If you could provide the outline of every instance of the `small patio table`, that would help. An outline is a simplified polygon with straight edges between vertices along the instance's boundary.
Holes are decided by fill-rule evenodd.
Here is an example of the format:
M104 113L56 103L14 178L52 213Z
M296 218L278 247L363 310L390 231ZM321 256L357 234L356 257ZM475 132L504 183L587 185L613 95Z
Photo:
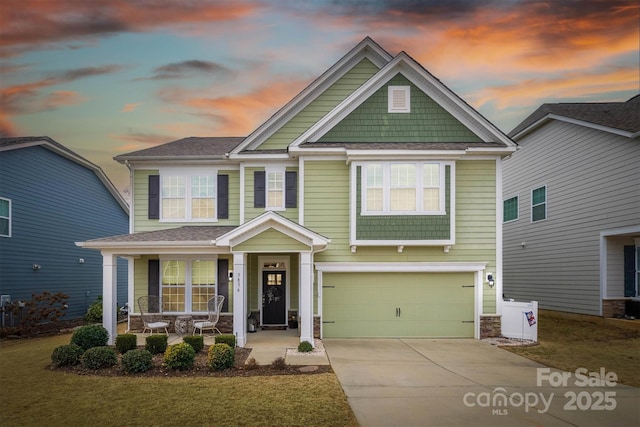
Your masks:
M182 336L191 333L193 330L193 317L190 315L181 315L176 317L175 324L175 331L177 334Z

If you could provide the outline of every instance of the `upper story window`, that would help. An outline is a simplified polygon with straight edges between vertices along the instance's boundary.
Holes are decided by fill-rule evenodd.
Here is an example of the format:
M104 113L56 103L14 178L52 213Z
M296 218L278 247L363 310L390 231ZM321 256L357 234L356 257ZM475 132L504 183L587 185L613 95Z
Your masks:
M445 214L444 165L437 162L385 162L381 163L368 163L362 169L362 215L407 215L415 214L440 215Z
M518 219L519 215L518 200L518 196L513 197L503 201L503 222L508 222L513 221Z
M271 210L279 210L284 209L285 192L284 179L285 172L284 169L266 169L266 209Z
M188 221L201 222L208 221L212 222L229 218L229 175L219 174L214 170L207 168L185 169L167 169L160 171L160 175L148 175L148 218L169 222L184 222Z
M388 113L410 113L410 86L388 86Z
M536 189L532 190L531 203L531 218L532 222L540 221L541 220L545 220L547 216L547 189L545 185Z
M180 175L168 174L166 175L161 175L161 219L166 220L216 220L216 176L212 174L210 175L198 174Z
M11 237L11 199L0 198L0 237Z
M297 171L288 171L283 167L267 167L266 170L254 171L254 207L259 208L264 208L268 210L283 210L287 208L297 208Z

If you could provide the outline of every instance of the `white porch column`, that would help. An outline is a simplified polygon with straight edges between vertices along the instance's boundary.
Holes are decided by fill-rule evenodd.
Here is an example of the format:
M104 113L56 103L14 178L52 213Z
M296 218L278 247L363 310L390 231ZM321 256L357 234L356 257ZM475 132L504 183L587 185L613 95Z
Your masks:
M302 252L300 255L300 303L299 311L300 323L300 342L307 341L313 345L314 345L313 327L313 291L312 268L312 255L310 252L306 253Z
M247 300L245 266L246 255L243 253L233 253L233 290L234 294L233 303L233 331L236 338L236 344L240 347L244 347L246 343L247 319Z
M115 307L117 300L117 257L113 253L107 252L102 252L103 260L103 326L109 333L108 345L114 345L117 332L117 317Z

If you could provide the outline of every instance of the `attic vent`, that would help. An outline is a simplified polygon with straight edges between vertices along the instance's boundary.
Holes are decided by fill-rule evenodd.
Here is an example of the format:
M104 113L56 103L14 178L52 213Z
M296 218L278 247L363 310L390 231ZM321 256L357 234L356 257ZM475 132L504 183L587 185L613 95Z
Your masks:
M410 113L410 86L388 86L388 113Z

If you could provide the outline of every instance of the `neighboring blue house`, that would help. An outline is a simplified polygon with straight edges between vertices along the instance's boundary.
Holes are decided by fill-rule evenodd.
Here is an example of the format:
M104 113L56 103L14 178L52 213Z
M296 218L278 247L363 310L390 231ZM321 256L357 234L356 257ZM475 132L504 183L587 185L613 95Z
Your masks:
M62 292L69 295L67 312L63 320L83 317L89 305L102 295L102 258L99 253L78 248L74 242L129 232L128 205L105 174L99 167L48 137L17 137L13 138L0 138L0 292L4 300L21 301L30 300L32 293L51 292ZM126 303L127 287L127 261L122 259L118 261L118 295L122 297L122 304Z

